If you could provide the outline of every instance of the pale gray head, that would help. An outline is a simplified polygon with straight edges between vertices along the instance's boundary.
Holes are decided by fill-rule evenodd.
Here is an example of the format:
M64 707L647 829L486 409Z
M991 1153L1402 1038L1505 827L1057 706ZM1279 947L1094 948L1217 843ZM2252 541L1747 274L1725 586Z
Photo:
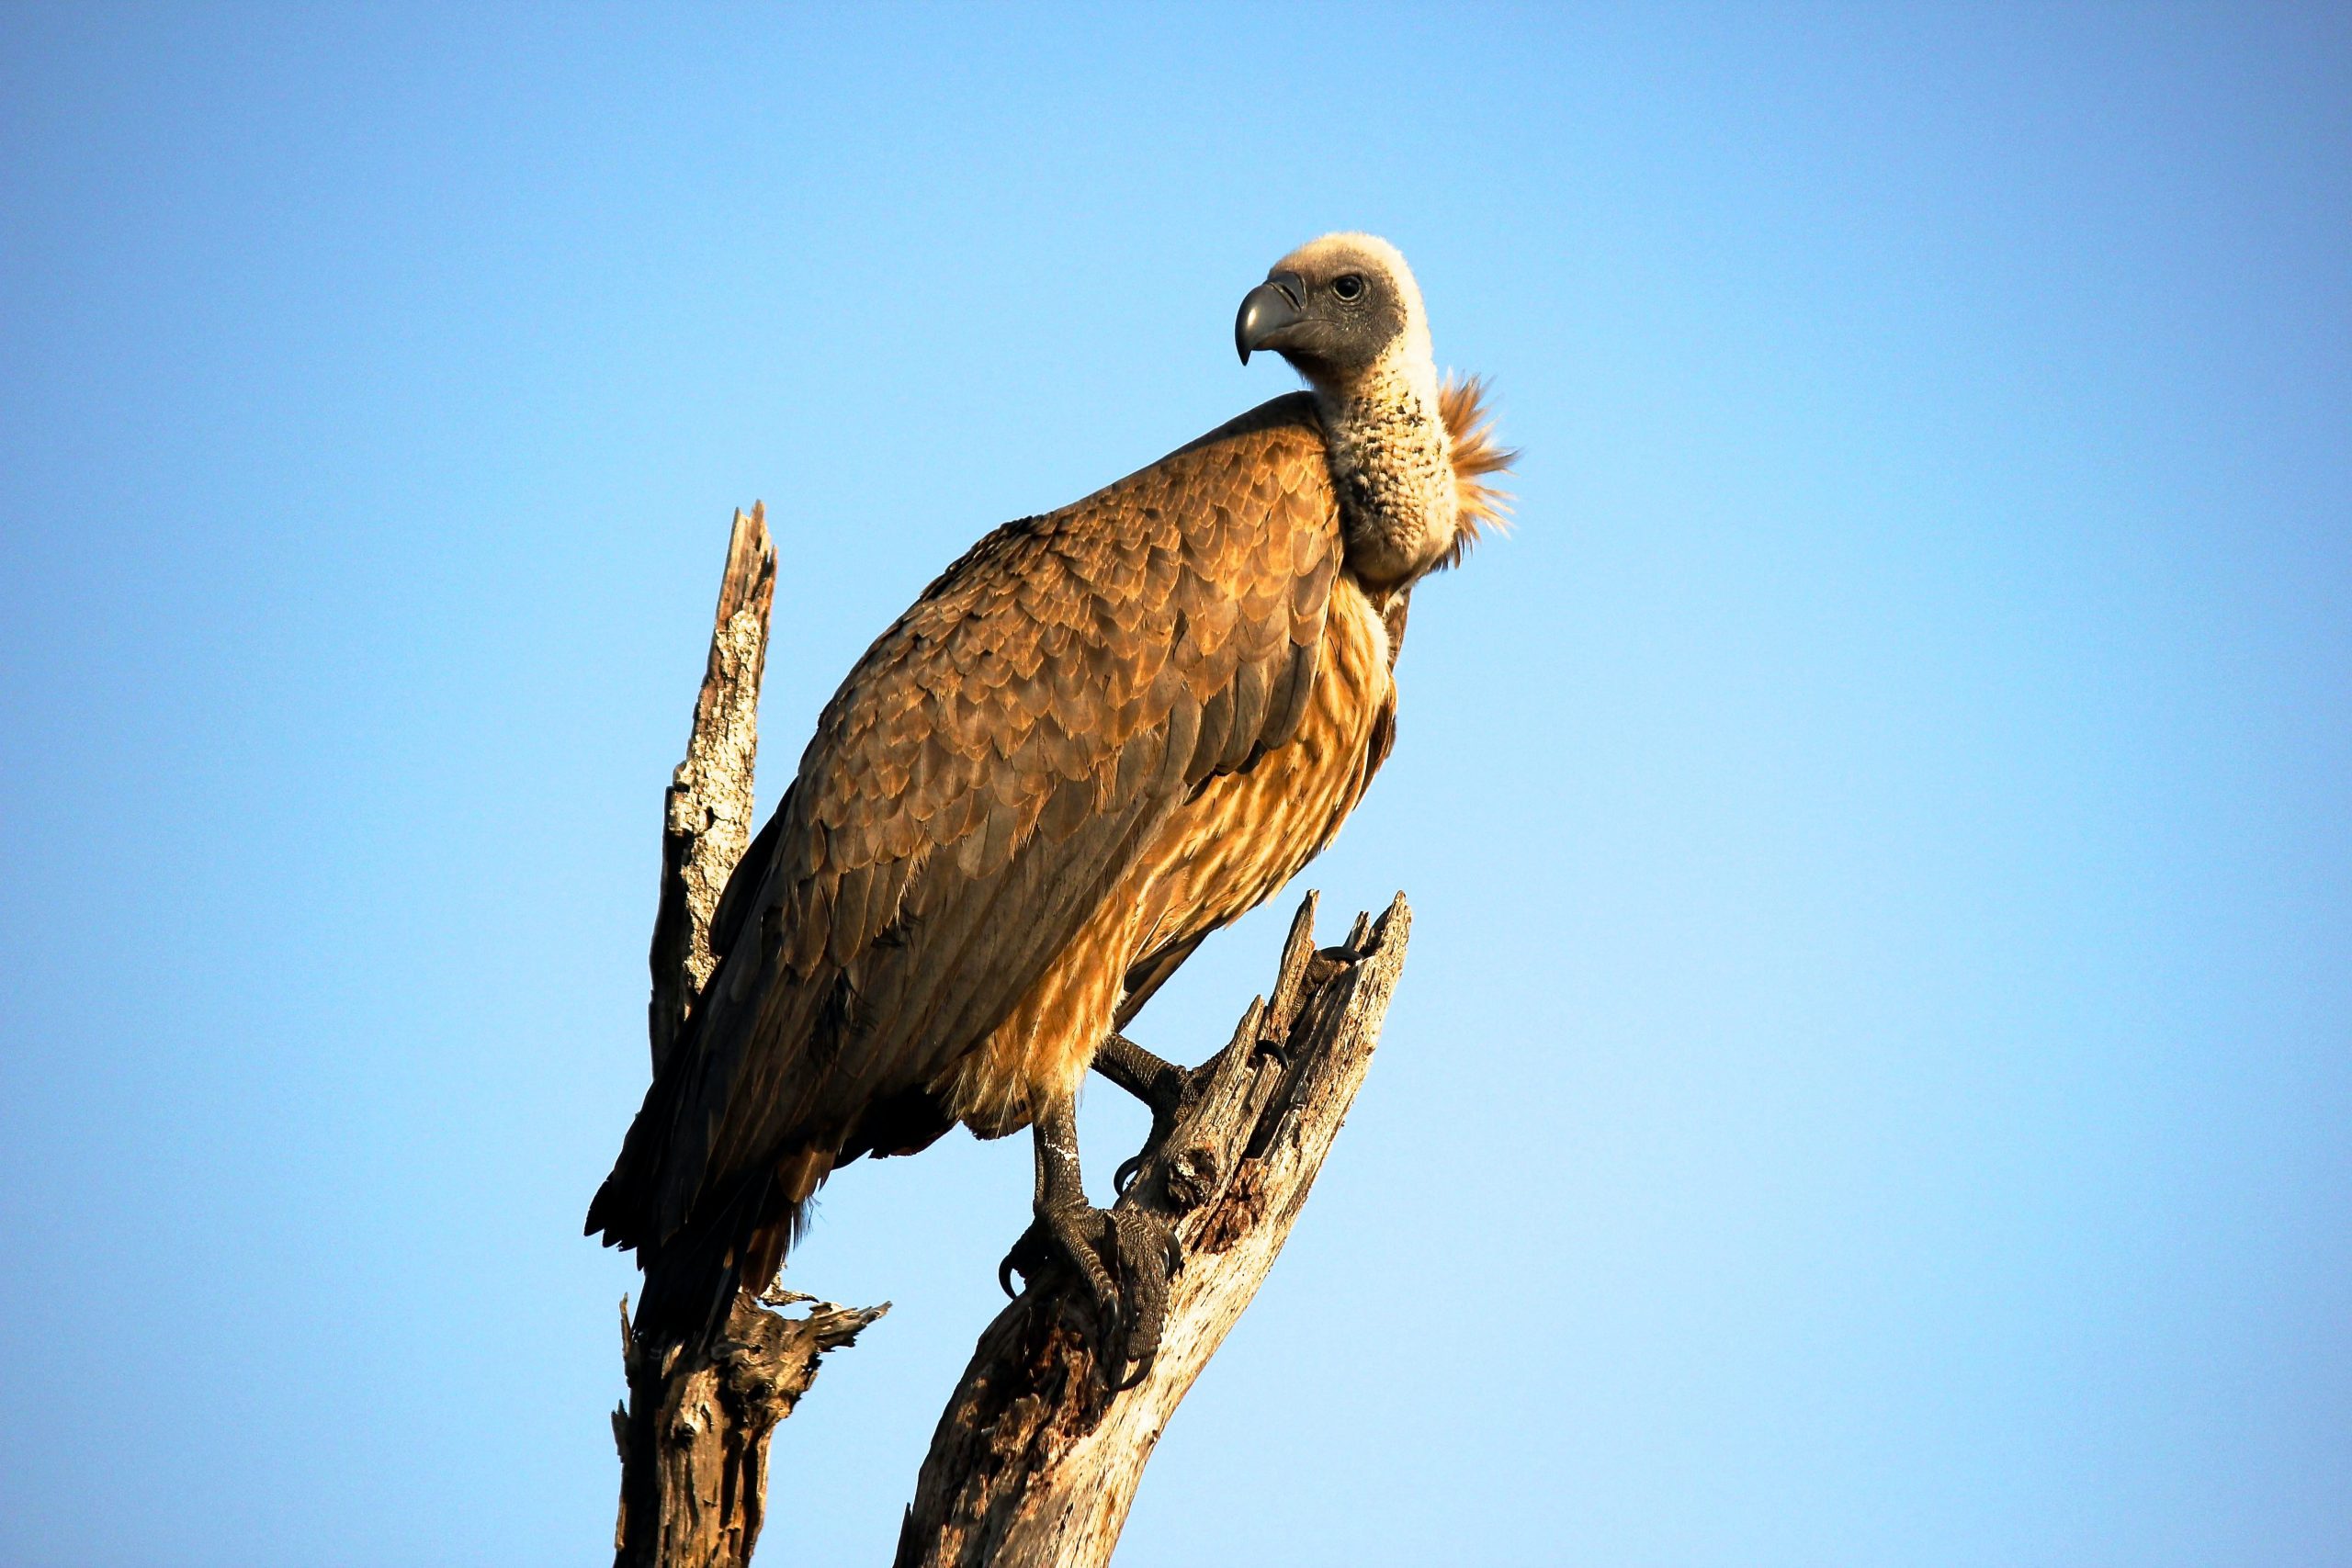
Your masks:
M1243 301L1236 322L1236 344L1244 362L1257 349L1272 349L1302 374L1313 388L1345 538L1347 569L1360 582L1378 590L1408 583L1453 554L1460 522L1457 488L1421 296L1410 271L1394 246L1371 235L1340 232L1311 242L1284 257Z
M1236 321L1236 345L1244 364L1257 349L1273 349L1325 394L1352 395L1369 382L1400 377L1416 381L1433 377L1430 339L1419 290L1402 255L1387 242L1368 234L1342 232L1324 236L1295 250L1272 268L1266 281L1245 296Z

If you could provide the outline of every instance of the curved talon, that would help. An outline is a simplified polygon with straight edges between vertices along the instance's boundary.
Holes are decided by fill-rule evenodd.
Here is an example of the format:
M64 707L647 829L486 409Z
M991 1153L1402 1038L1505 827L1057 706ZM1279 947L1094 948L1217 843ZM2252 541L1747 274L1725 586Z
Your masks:
M1014 1269L1013 1251L1010 1251L999 1264L997 1278L1000 1287L1008 1299L1016 1299L1018 1292L1013 1289L1012 1277ZM1017 1242L1014 1250L1019 1250Z
M1114 1192L1123 1198L1139 1176L1148 1156L1150 1146L1158 1142L1155 1128L1155 1136L1144 1150L1124 1161L1115 1168L1113 1179Z

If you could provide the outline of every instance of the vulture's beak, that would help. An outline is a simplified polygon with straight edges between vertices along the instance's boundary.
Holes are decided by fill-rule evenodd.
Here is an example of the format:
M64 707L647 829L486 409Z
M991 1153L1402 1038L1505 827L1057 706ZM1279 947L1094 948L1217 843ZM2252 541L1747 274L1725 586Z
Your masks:
M1305 320L1303 306L1306 288L1303 278L1294 272L1276 272L1245 296L1237 317L1235 333L1237 348L1242 363L1246 365L1253 350L1272 345L1277 335Z

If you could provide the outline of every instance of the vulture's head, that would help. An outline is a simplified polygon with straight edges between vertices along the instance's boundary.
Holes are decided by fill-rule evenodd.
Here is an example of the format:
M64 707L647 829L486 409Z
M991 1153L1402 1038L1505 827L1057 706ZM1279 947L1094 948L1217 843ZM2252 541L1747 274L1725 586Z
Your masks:
M1279 353L1321 391L1346 395L1378 375L1430 366L1432 349L1419 290L1402 255L1385 241L1363 233L1334 233L1311 242L1284 257L1243 300L1236 322L1236 345L1244 363L1261 348Z

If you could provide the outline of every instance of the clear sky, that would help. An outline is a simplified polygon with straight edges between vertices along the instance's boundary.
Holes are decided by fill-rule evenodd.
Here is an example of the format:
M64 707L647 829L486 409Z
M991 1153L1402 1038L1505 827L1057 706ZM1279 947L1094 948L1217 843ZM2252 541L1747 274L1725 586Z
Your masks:
M1418 596L1396 757L1335 849L1309 871L1335 922L1405 887L1418 908L1411 961L1370 1082L1276 1275L1170 1428L1128 1527L1124 1564L2314 1564L2352 1561L2352 35L2343 7L951 10L11 7L0 36L0 1545L9 1564L579 1564L607 1550L624 1259L580 1238L579 1220L644 1086L643 989L662 790L685 735L730 507L764 497L782 543L763 800L847 664L933 572L991 525L1072 500L1289 385L1279 362L1234 363L1234 306L1292 244L1342 226L1393 238L1419 271L1442 363L1488 374L1521 466L1518 530ZM845 1171L792 1270L801 1289L896 1310L826 1372L776 1445L770 1557L817 1564L885 1562L922 1448L1027 1214L1028 1149L957 1136L922 1158ZM1204 952L1138 1032L1197 1059L1268 976L1289 896ZM1098 1184L1143 1125L1104 1084L1084 1121Z

